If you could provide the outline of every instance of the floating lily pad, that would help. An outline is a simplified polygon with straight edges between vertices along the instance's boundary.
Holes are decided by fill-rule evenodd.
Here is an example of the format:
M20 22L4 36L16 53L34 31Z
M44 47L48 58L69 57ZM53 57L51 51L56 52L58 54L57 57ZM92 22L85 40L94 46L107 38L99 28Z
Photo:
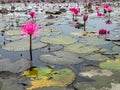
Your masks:
M20 38L20 36L8 36L4 38L6 39L4 40L13 41L21 39Z
M82 72L80 72L80 76L87 76L91 78L91 77L96 76L112 76L113 74L111 71L107 70L94 69L93 70Z
M117 60L108 60L105 62L101 62L99 66L100 68L113 70L116 71L120 71L120 59L115 59Z
M91 78L96 81L86 82L84 82L78 83L74 85L78 90L110 90L105 88L110 88L111 86L112 79L110 77L106 76L95 76Z
M102 39L100 39L96 37L88 37L90 38L86 38L84 43L88 45L102 45L112 43L110 41L106 41Z
M99 35L95 32L90 31L92 32L89 31L74 31L76 32L72 32L71 34L77 36L96 36Z
M116 42L114 42L115 44L120 46L120 41Z
M5 32L7 36L8 35L12 36L13 34L13 36L20 35L21 35L21 34L20 30L9 30Z
M58 34L62 33L62 32L55 28L50 28L52 27L48 28L42 28L44 29L40 32L40 36L48 36L54 34Z
M62 45L57 45L53 44L55 45L51 44L46 47L41 49L40 51L43 52L51 52L60 50L64 48L64 46Z
M30 68L30 61L25 59L22 59L15 62L11 62L10 60L5 58L1 58L0 61L0 71L7 71L15 73L18 73L23 71L29 68Z
M81 62L84 60L81 58L79 58L79 55L71 52L63 51L55 51L57 52L53 52L53 55L49 54L44 55L40 55L40 57L39 57L41 61L53 64L64 65L69 64L67 65L72 64L76 64Z
M26 72L22 75L29 77L34 78L32 77L35 76L37 77L34 77L36 79L31 81L32 86L26 89L29 90L33 90L33 89L46 87L55 86L64 87L68 85L73 82L74 78L75 80L75 75L72 70L68 69L67 68L56 71L50 71L53 69L48 68L44 68L45 67L41 68L37 68L33 69L30 71L31 70L25 71ZM41 71L42 71L42 75L41 76ZM45 69L43 70L41 69ZM47 72L46 70L47 69Z
M76 42L77 40L77 39L67 36L58 36L54 38L49 37L45 37L41 38L40 42L41 41L46 43L57 44L71 44Z
M120 53L120 46L114 46L112 49L113 51L118 52Z
M110 51L106 51L101 53L104 55L119 55L119 53L118 52Z
M34 89L35 90L74 90L72 89L65 88L57 87L46 87L42 88Z
M108 59L109 59L109 58L103 55L99 54L93 54L91 55L85 56L84 58L88 60L100 61L104 61Z
M107 35L106 38L106 40L115 41L119 41L120 39L120 35Z
M7 44L3 46L2 45L2 49L4 49L10 51L20 51L29 50L29 41L23 40L19 40L21 41L12 42ZM48 45L40 42L34 42L36 43L32 43L32 49L36 49L41 48L46 46Z
M69 51L77 53L91 53L96 52L100 50L100 48L93 46L87 46L80 43L79 44L75 44L67 46L65 48L66 51Z

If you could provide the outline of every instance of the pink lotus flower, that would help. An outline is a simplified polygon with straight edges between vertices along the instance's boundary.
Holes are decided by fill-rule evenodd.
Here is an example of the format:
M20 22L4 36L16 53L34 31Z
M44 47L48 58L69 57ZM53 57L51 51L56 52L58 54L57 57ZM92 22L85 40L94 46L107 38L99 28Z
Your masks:
M111 8L110 6L106 8L105 7L106 11L111 12L113 11L112 6Z
M87 21L88 18L88 14L83 14L83 20L86 21Z
M35 12L31 11L30 13L29 11L29 15L33 18L36 16Z
M99 31L99 35L108 34L111 32L109 30L101 29Z
M97 12L97 16L101 16L99 17L104 16L104 14L100 12Z
M27 21L26 24L26 25L21 26L21 34L22 34L24 35L19 38L22 39L30 35L31 36L37 37L40 36L36 33L38 33L42 30L37 28L39 28L37 24L34 22Z
M25 2L24 1L24 6L27 7L29 5Z
M109 18L106 22L106 24L112 24L111 20Z
M73 8L75 7L71 8L70 9L70 10L73 14L77 16L80 11L78 8Z

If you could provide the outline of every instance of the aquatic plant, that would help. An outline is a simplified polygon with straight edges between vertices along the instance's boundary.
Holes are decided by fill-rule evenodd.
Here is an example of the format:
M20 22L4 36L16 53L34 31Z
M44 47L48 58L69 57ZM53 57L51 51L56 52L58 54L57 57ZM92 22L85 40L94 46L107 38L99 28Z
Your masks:
M34 22L27 21L26 24L26 25L20 27L21 29L21 34L22 34L24 35L19 38L22 39L28 36L30 36L30 50L29 48L30 52L30 59L32 62L32 36L37 37L40 35L36 34L42 30L43 29L39 29L37 24Z
M99 35L108 34L110 33L110 31L105 29L100 29L99 31Z
M86 31L86 22L88 18L88 14L83 14L83 18L84 24L84 31Z
M31 15L32 21L36 21L33 19L36 17L36 13L32 11L30 12L29 13L30 17Z
M80 11L78 8L75 8L73 7L69 9L73 14L73 21L77 20L76 19L76 17Z

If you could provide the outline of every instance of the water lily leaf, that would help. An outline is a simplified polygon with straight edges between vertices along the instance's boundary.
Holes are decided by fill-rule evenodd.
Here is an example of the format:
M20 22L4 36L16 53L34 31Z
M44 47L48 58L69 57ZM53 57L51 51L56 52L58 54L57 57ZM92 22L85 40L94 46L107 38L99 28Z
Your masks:
M107 35L106 38L106 40L115 41L119 41L120 39L120 35Z
M90 38L86 38L84 43L88 45L102 45L112 43L110 41L106 41L102 39L100 39L96 37L88 37Z
M5 37L5 40L11 41L15 41L20 39L20 35L16 36L9 36Z
M85 56L84 58L88 60L89 60L102 61L109 59L109 58L103 55L99 54L93 54L91 55Z
M46 43L55 44L71 44L76 42L77 40L77 39L67 36L57 36L56 38L46 37L41 38L40 42L41 41Z
M43 68L39 69L41 68L35 68L35 71L33 68L30 72L30 70L24 72L23 75L29 77L33 78L34 75L35 77L34 78L36 79L31 81L32 86L26 89L29 90L33 90L33 89L46 87L55 86L65 87L66 86L73 82L75 78L75 75L72 70L68 69L67 68L56 71L51 71L51 69L49 70L48 68L46 72L46 68ZM42 69L43 69L45 70L42 70L42 73L40 72L41 70ZM37 73L35 72L39 72L41 73ZM48 78L44 78L44 76L46 77Z
M110 77L106 76L95 76L91 78L96 81L86 82L78 83L74 85L77 89L78 87L78 90L109 90L105 88L110 88L111 86L112 79Z
M74 90L72 89L65 88L59 87L43 87L45 88L40 88L34 90Z
M100 68L113 70L116 71L120 71L120 59L117 59L113 60L108 60L105 62L101 62L99 66Z
M61 34L62 32L55 28L53 28L49 27L51 28L42 28L44 29L40 32L40 36L48 36L54 34Z
M120 41L116 42L114 42L115 44L120 46Z
M76 44L75 44L67 46L65 48L66 51L69 51L77 53L92 53L100 50L100 48L93 46L87 46L80 43Z
M23 75L28 76L26 77L37 78L47 78L48 76L46 75L49 75L52 71L52 69L47 67L42 67L38 68L32 68L31 72L30 70L26 71L24 71Z
M96 76L112 76L113 74L111 71L107 70L94 69L93 70L82 72L80 72L80 76L87 76L91 78L91 77Z
M119 55L119 53L118 52L110 51L106 51L101 53L104 55Z
M21 41L12 42L7 44L3 46L2 45L2 49L4 49L10 51L22 51L29 50L29 41L23 40L19 40ZM35 42L33 43L32 44L32 49L36 49L41 48L46 46L48 45L40 42Z
M13 36L12 35L14 36L19 35L21 35L21 34L20 30L9 30L4 33L7 35Z
M95 32L89 31L74 31L76 32L72 32L71 34L77 36L95 36L99 35Z
M75 53L64 51L55 51L57 52L53 52L52 56L51 54L42 55L41 54L39 58L41 61L53 64L64 65L69 64L67 65L72 64L74 64L82 62L84 60L81 58L79 58L79 55Z
M112 49L113 51L118 52L120 53L120 46L114 46Z

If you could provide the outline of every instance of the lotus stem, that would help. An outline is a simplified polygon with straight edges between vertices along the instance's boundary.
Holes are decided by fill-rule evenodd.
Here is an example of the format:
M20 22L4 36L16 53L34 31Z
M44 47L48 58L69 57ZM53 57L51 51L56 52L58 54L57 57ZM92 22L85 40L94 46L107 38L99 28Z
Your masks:
M30 35L30 50L29 48L30 52L30 60L32 63L33 58L32 60L32 35Z
M84 31L86 31L86 21L84 21Z

